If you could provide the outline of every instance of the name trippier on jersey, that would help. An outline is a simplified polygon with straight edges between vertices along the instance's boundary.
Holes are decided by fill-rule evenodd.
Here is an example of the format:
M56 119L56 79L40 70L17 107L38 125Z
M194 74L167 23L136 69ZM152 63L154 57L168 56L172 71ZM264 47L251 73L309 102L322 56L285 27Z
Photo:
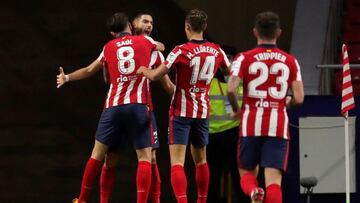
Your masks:
M119 47L128 45L132 45L133 44L132 39L127 39L127 40L116 42L116 46Z
M215 49L211 47L207 46L197 46L199 47L195 47L193 50L194 53L189 52L187 55L188 58L191 59L196 55L202 53L210 53L214 55L216 57L218 56L219 52Z
M285 62L287 58L287 57L278 52L261 52L263 53L259 53L255 55L254 54L254 58L258 61L269 60L278 60L283 62L284 64Z

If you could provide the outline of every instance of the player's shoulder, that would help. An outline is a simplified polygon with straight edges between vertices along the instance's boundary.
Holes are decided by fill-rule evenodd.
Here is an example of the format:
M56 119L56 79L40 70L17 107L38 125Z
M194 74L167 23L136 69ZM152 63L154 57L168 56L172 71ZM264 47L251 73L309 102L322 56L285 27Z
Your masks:
M218 44L213 42L207 41L204 43L204 45L212 47L217 49L221 49L221 46Z
M184 44L179 44L174 47L172 51L172 53L174 53L181 52L179 53L189 52L190 49L191 51L191 47L187 44L189 43L182 43Z

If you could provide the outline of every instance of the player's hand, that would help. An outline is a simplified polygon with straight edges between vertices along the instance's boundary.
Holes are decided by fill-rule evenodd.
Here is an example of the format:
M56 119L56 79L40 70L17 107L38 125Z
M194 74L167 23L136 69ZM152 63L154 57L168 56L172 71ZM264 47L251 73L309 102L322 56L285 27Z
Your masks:
M240 109L236 112L232 112L230 113L230 117L233 119L240 119Z
M143 75L144 72L147 68L148 67L140 66L136 73L138 75Z
M286 101L285 99L286 105L286 107L290 107L292 98L292 96L286 96Z
M163 52L165 49L165 45L161 42L156 41L157 45L156 50Z
M57 74L57 88L59 88L64 84L67 82L66 79L64 72L62 67L60 65L59 69L59 73L60 72L58 76Z

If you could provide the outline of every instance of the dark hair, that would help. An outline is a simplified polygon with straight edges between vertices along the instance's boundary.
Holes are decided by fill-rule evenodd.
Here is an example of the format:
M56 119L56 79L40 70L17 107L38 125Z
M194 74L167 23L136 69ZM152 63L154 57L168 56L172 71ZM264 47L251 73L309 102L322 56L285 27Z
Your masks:
M201 33L199 32L205 31L207 24L207 15L204 11L196 9L191 9L186 16L186 20L185 21L190 24L191 28L194 32Z
M134 15L131 20L132 22L137 19L144 15L148 15L152 17L153 17L153 14L151 12L145 11L144 12L140 12Z
M107 20L107 26L110 31L116 33L124 31L129 22L129 18L128 17L125 13L119 12L118 12L114 14Z
M266 39L274 39L276 36L277 30L280 29L280 21L279 17L276 13L269 11L265 12L263 12L256 15L255 22L255 28L258 32L260 36Z

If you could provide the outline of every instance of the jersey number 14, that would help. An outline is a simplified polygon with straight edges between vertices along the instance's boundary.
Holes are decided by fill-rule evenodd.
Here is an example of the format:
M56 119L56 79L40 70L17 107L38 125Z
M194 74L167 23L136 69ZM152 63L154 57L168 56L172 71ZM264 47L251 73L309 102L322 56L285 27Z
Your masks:
M210 84L212 78L214 74L215 60L215 56L207 56L205 59L205 61L201 68L200 69L201 63L201 57L197 56L190 61L190 67L192 67L192 74L190 82L191 85L195 85L196 84L198 80L205 80L206 82L206 84Z

